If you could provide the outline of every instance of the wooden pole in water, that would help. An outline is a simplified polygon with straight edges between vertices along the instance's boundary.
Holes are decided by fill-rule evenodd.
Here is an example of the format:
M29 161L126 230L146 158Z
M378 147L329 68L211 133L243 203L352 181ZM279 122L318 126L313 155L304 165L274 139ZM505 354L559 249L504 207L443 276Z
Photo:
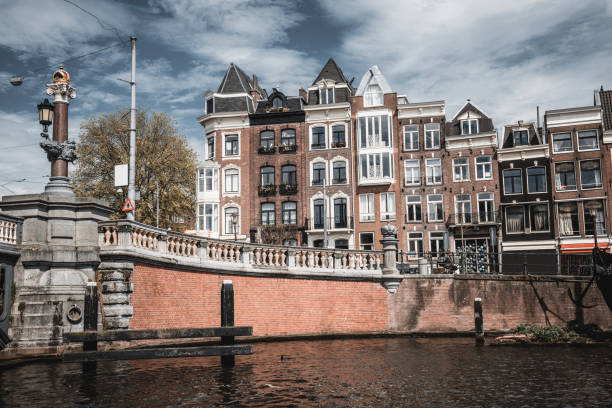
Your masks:
M97 331L98 315L98 299L97 282L88 282L86 288L84 303L84 314L83 319L84 331ZM88 341L83 343L83 351L97 351L97 341Z
M232 280L224 280L221 289L221 327L230 326L234 326L234 294ZM221 356L221 363L225 366L233 366L235 363L235 355L228 355L226 356ZM234 345L234 336L222 336L221 341L222 345Z
M476 345L480 345L484 344L483 315L482 310L482 302L481 298L474 298L474 307L475 329L475 335Z

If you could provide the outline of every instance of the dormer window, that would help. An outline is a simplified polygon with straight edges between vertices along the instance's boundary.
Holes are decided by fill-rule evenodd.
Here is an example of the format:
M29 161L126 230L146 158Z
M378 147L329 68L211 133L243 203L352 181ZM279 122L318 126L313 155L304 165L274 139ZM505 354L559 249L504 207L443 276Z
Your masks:
M334 88L325 88L323 89L319 89L319 94L320 104L333 104L334 102Z
M513 136L514 144L515 147L520 146L524 146L528 145L528 131L526 130L518 130L513 132Z
M461 132L463 135L472 134L477 134L478 132L478 120L476 119L469 119L465 120L461 120Z
M376 84L372 84L367 87L364 97L364 106L368 107L371 106L378 106L383 105L383 92L380 86Z
M283 103L281 98L280 97L276 97L272 100L272 104L273 108L281 108L283 107Z

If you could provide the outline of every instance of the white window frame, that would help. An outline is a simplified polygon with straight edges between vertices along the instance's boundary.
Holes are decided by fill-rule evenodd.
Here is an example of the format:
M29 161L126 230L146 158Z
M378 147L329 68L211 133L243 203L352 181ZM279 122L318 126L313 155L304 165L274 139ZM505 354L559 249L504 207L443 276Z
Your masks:
M558 132L552 133L551 137L551 141L554 154L559 153L565 153L572 152L575 150L574 145L574 141L573 132L569 131L565 131L567 132ZM560 151L556 150L555 145L555 137L562 134L569 134L570 136L571 149L569 150L562 150Z
M512 137L513 147L528 146L529 144L529 129L525 128L523 129L516 129L512 131ZM526 132L526 134L527 140L525 144L520 144L518 145L514 142L516 142L515 133L519 133L517 132Z
M404 168L405 186L418 186L421 184L420 161L419 159L408 159L404 161ZM408 166L408 162L416 162L416 166ZM414 180L416 178L416 182L409 182L408 174L410 170L410 180ZM416 172L416 177L415 176Z
M203 167L198 169L198 193L205 193L218 192L219 183L219 179L218 175L219 173L219 169L215 167ZM211 189L206 189L206 181L209 177L212 178L211 185ZM206 174L209 169L213 173L209 176ZM201 190L200 185L204 186Z
M603 179L602 166L601 159L597 158L592 158L594 159L585 159L579 160L578 166L579 170L580 184L580 189L583 190L591 190L602 189L603 187ZM598 161L599 163L599 171L600 185L595 187L589 187L587 188L583 187L582 178L582 163L586 161Z
M533 166L526 168L526 170L527 184L526 182L527 189L527 193L530 194L543 194L548 192L547 184L546 171L546 167L542 166ZM529 178L529 170L534 169L540 169L540 168L544 170L544 191L531 191L529 185L530 187Z
M384 104L384 92L382 88L379 84L375 83L370 83L365 89L363 99L364 103L364 107L383 106ZM377 87L379 91L373 92L369 90L375 88L373 87Z
M231 166L223 169L223 189L224 195L240 195L241 188L240 183L241 185L240 174L240 167ZM236 171L237 173L237 189L235 190L228 190L227 187L228 187L227 180L227 172L231 170L232 171Z
M599 137L599 133L597 129L585 129L577 132L577 137L578 151L595 151L600 149ZM585 133L588 132L595 132L595 139L597 143L597 146L593 148L583 149L580 148L580 137L581 133Z
M201 231L209 231L212 233L218 233L219 227L219 221L218 217L219 205L218 203L198 203L198 216L197 229ZM206 219L210 216L211 218L211 229L206 229ZM210 206L212 214L208 215L206 213L206 206Z
M349 182L349 163L347 158L339 156L337 156L331 160L330 168L331 170L329 176L330 183L332 183L332 185L347 185ZM333 174L334 164L338 162L343 162L345 166L345 180L347 180L343 183L333 183L334 177L333 179Z
M437 150L441 148L441 128L440 123L436 122L432 122L428 123L425 123L424 128L424 140L425 150ZM428 139L428 133L432 133L431 141L433 145L428 147L427 143ZM437 131L437 144L434 145L435 137Z
M477 204L476 211L478 215L478 221L482 223L487 223L496 222L495 195L493 192L481 192L477 194ZM480 210L480 202L490 203L486 205L491 207L485 213L487 218L491 214L493 218L489 220L482 217L483 213ZM480 198L486 195L491 198Z
M361 250L363 250L362 237L363 236L367 234L371 236L372 238L372 242L367 244L372 246L372 249L375 249L375 241L374 243L375 236L374 232L360 232L359 235L359 246Z
M426 158L425 160L426 176L425 184L428 185L441 185L443 182L442 169L442 165L441 167L442 162L441 158ZM433 177L433 170L437 167L438 167L440 171L440 181L436 183ZM430 184L429 179L429 174L431 168L432 176L432 181ZM429 163L433 161L437 161L439 163L436 165L430 165Z
M502 181L503 193L505 196L516 195L522 195L523 193L523 179L522 174L523 176L522 169L520 168L510 168L506 169L503 169L502 174ZM520 176L520 186L521 188L519 192L507 192L505 186L506 186L505 181L505 172L508 171L518 171Z
M329 186L329 169L328 162L322 158L318 157L310 161L310 168L309 177L310 181L309 185L311 186L318 187L322 187L323 183L319 184L315 184L313 183L314 177L314 165L320 163L324 164L325 170L325 176L323 180L324 180L326 186Z
M472 197L471 194L462 193L454 195L455 207L455 220L456 224L470 224L474 222L473 215ZM461 200L457 199L461 196L465 196L469 197L469 200ZM465 204L468 204L469 211L465 211ZM469 219L470 220L464 215L469 214Z
M222 134L223 144L222 158L225 159L240 159L241 147L241 134L238 132L230 132ZM226 140L228 136L235 136L233 135L237 136L237 155L227 155L226 148Z
M328 211L330 219L331 228L336 229L341 229L346 227L341 227L335 228L335 199L346 199L346 222L347 226L346 228L350 227L350 216L351 218L350 210L351 206L350 197L346 194L342 192L337 192L336 194L332 195L329 199L328 207Z
M396 219L397 210L396 209L395 192L382 192L379 199L380 209L380 217L381 221L392 220Z
M216 142L214 133L210 133L210 134L206 136L206 147L205 145L206 153L206 159L209 160L214 160L215 156L215 148ZM213 143L212 144L212 151L211 151L209 142L212 138Z
M411 124L409 125L404 125L403 130L403 151L419 151L419 125ZM410 131L408 128L417 128ZM409 144L407 146L407 140L409 140Z
M409 259L417 259L423 256L424 250L424 239L423 235L424 235L422 231L408 231L406 235L407 239L407 253ZM418 247L420 242L420 248Z
M406 195L406 223L419 223L423 222L423 212L422 197L419 195ZM411 207L415 207L418 205L420 208L419 215L418 219L410 220L409 217L409 212L410 214L409 208ZM418 202L416 201L409 201L410 196L411 197L415 198L414 197L418 198ZM416 209L413 208L413 211L416 215Z
M319 104L331 104L335 103L335 87L333 86L328 86L330 87L325 87L319 88ZM329 98L329 93L331 90L332 100L330 103ZM325 95L325 102L323 102L323 95Z
M459 157L453 159L452 163L453 171L453 182L463 182L470 181L469 161L469 157ZM461 174L457 174L457 170L459 170Z
M432 256L433 258L434 254L439 254L444 252L444 232L442 231L430 231L429 234L429 249ZM432 243L435 241L441 241L441 243L437 250L434 250ZM433 237L434 233L436 235L435 240Z
M427 222L443 222L444 220L444 199L443 194L430 194L428 195L427 196ZM430 204L435 204L437 207L438 203L442 209L442 215L440 219L431 217ZM440 196L440 200L438 201L439 200L434 201L429 198L433 196ZM434 211L433 215L434 214L438 215Z
M478 134L479 132L479 125L477 117L476 119L468 118L470 119L465 119L460 121L461 133L463 135L467 135ZM464 133L464 123L468 122L468 133ZM475 124L475 127L472 126Z
M331 123L328 127L328 132L327 130L329 141L329 145L331 149L340 149L348 147L348 131L347 124L344 122L337 122L335 123ZM345 146L343 147L333 147L333 127L335 126L343 126L344 128L344 140Z
M228 225L227 223L228 219L227 209L236 209L238 214L238 221L236 225L236 235L241 235L241 210L239 205L234 203L228 203L223 206L223 223L224 235L230 236L230 235L234 236L233 225L229 232L227 229Z
M276 206L275 202L261 202L260 205L259 224L262 225L276 225ZM263 224L263 213L262 208L263 210L263 205L269 205L271 204L272 205L274 212L273 210L274 218L274 222L272 223Z
M375 218L374 197L374 193L367 193L365 194L359 194L359 212L360 222L373 222L377 219ZM364 212L364 201L366 204L365 209L371 211Z
M388 113L390 112L382 110L384 111L368 111L369 115L358 116L357 121L357 138L359 150L372 149L393 149L393 125L392 116ZM388 145L384 145L382 140L383 120L387 120L388 141ZM366 146L361 146L362 126L362 118L365 124ZM374 129L372 129L372 144L368 136L371 125L373 125ZM375 120L378 124L378 129L379 133L375 133L376 125Z
M474 158L475 175L475 179L478 180L489 180L493 179L493 175L492 158L490 155L481 155L483 156L478 156ZM478 163L478 158L488 158L489 161L484 163ZM478 177L478 167L482 167L483 177L482 178ZM489 177L486 177L486 170L485 172L487 165L489 168Z
M325 219L327 218L330 211L329 204L329 200L326 200L322 193L317 193L310 198L310 217L311 223L310 230L318 229L316 230L323 229L322 225L321 228L315 228L315 214L314 207L315 201L319 200L323 201L323 225L326 221ZM327 225L327 228L330 229L330 225Z
M555 190L556 192L560 192L577 191L578 189L578 183L580 175L576 173L576 164L575 162L570 160L571 161L553 162L552 164L553 178L555 186ZM556 172L556 167L559 165L564 164L567 163L572 163L573 165L574 178L575 184L573 189L562 189L559 183L557 183Z
M328 127L322 124L314 124L309 127L309 150L312 151L324 150L328 148ZM323 128L324 130L324 147L317 148L313 148L313 129L316 128ZM297 144L297 139L296 142Z
M383 151L369 152L367 153L363 152L358 155L358 159L359 173L360 181L392 180L394 177L394 166L393 153L389 151L385 150ZM370 163L370 157L373 156L376 160L376 156L379 156L380 164L378 165L374 164L375 174L374 176L370 177L369 176L371 166ZM383 155L389 155L389 175L385 177L384 172ZM362 155L367 157L366 161L367 173L364 176L361 163L362 161ZM375 170L379 169L380 171Z

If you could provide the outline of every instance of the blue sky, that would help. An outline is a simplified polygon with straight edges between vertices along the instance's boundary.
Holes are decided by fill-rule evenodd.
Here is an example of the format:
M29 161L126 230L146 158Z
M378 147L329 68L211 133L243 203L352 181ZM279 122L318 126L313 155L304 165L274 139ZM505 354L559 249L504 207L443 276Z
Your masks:
M266 89L279 85L286 94L296 95L298 87L310 84L330 55L357 84L368 67L377 63L393 89L413 102L445 99L449 119L468 98L490 115L498 128L517 120L535 120L536 104L543 110L592 104L594 88L612 88L612 0L516 0L512 1L470 0L459 1L323 0L148 0L133 1L71 0L101 19L102 23L65 0L3 0L0 22L0 116L3 124L0 128L0 194L42 192L50 168L38 143L40 139L36 106L44 97L44 85L49 82L53 63L65 60L78 96L70 105L70 138L79 139L79 123L86 118L129 107L130 87L116 78L129 79L130 61L128 38L133 33L137 38L137 104L152 111L165 111L177 120L177 126L198 153L203 151L203 130L195 119L202 114L204 91L217 88L229 63L234 61L249 74L257 74ZM70 58L118 43L119 39L126 43L75 61ZM16 73L25 77L22 87L13 87L7 80Z

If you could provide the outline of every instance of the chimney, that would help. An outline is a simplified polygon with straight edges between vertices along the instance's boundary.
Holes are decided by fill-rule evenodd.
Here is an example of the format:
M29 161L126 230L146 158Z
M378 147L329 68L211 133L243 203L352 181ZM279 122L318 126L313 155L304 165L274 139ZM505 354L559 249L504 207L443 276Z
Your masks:
M303 101L305 104L307 101L307 94L306 90L302 87L301 87L298 92L300 97Z
M536 110L536 114L537 128L540 129L540 110L539 105L537 105Z
M255 110L256 110L258 102L261 96L259 91L258 80L257 76L253 74L253 81L252 79L253 84L252 88L249 92L253 100L253 106Z

